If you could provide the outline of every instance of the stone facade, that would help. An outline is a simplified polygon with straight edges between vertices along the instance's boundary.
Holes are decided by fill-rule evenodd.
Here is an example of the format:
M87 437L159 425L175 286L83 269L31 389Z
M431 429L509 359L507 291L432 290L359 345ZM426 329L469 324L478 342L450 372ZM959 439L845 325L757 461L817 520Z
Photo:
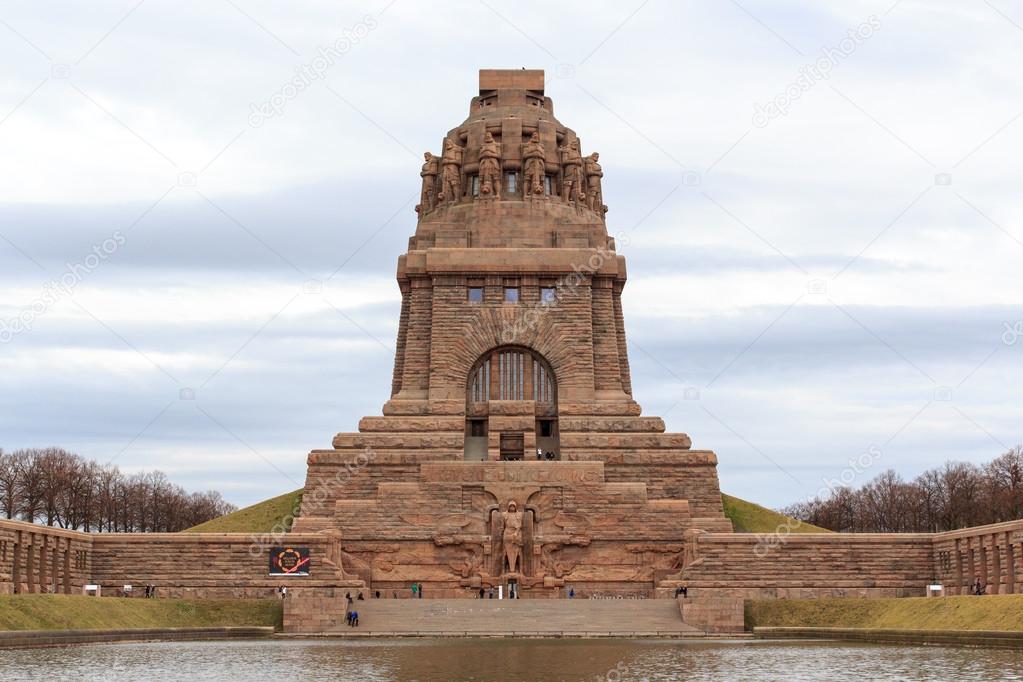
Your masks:
M944 533L937 536L934 547L935 575L938 582L944 584L949 594L971 594L971 588L979 581L987 594L1011 594L1023 592L1023 522L1015 521Z
M372 589L393 590L418 581L438 597L501 584L524 597L553 596L568 582L582 592L651 595L663 578L677 572L686 530L731 531L722 509L714 452L692 450L688 435L667 433L662 419L644 415L633 397L621 300L627 269L607 228L598 154L584 155L580 136L556 119L541 71L483 71L466 120L443 136L439 154L425 153L417 227L396 270L402 300L391 396L380 416L362 418L357 433L338 433L330 449L309 454L305 497L297 532L340 531L347 565ZM523 539L505 538L499 522L521 522Z
M92 544L90 536L80 533L15 521L2 521L0 525L0 594L23 593L45 593L80 594L91 575L92 563Z

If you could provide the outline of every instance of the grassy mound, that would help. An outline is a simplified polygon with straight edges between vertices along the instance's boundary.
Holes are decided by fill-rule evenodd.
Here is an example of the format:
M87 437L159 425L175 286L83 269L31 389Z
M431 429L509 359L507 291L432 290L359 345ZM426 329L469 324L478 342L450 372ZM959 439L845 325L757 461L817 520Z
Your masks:
M303 489L299 489L236 511L193 527L184 531L194 533L204 532L219 533L238 532L269 533L280 524L284 524L284 531L290 530L292 520L297 514L301 504Z
M937 598L842 599L791 599L755 600L746 603L746 626L875 628L883 629L971 630L1023 631L1023 595L1000 595L996 596L964 596Z
M182 532L236 532L265 533L270 532L279 524L284 523L286 530L290 530L290 523L300 507L303 490L300 489L256 504L191 528ZM736 532L774 533L781 528L793 533L832 532L806 523L801 523L764 507L727 495L722 494L725 516L730 519Z
M732 521L734 532L753 533L773 533L779 531L793 533L827 533L832 531L792 519L769 509L722 493L722 498L725 516Z
M280 601L272 599L226 600L142 599L137 598L93 597L68 595L20 594L0 596L0 630L48 630L250 626L272 626L280 630L282 622L282 609Z

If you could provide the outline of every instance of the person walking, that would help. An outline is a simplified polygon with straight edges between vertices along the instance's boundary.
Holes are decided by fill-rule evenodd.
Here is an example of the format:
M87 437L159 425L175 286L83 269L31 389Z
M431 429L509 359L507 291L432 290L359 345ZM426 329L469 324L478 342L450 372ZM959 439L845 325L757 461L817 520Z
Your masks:
M423 585L420 583L418 587L418 595L421 600L423 597Z
M568 597L570 599L574 599L575 594L574 590L575 589L570 586L569 588Z
M412 598L414 599L417 597L418 587L416 583L414 581L411 586L411 590Z

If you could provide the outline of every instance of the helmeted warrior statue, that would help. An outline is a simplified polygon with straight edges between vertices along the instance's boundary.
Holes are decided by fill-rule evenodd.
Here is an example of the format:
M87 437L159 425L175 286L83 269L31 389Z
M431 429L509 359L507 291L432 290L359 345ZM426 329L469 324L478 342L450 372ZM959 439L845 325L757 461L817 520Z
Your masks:
M563 200L577 202L583 200L585 189L583 185L581 169L583 164L578 139L574 138L567 144L559 147L560 158L563 170Z
M449 138L445 140L443 155L441 160L442 170L442 177L441 192L438 198L443 201L454 203L458 202L461 197L461 171L464 149Z
M437 179L439 172L439 159L427 150L424 154L425 162L422 167L420 174L422 178L421 200L419 205L415 209L421 214L426 213L434 208L436 191Z
M529 141L524 145L522 154L524 166L524 184L527 194L544 195L545 159L545 150L540 140L538 132L534 132Z
M485 196L496 195L499 189L501 169L500 165L501 147L500 143L496 142L490 132L486 132L480 151L479 173L480 189L480 194Z
M584 172L587 184L586 195L590 209L602 215L606 212L603 202L601 186L601 179L603 176L602 168L598 162L599 154L595 152L584 158Z

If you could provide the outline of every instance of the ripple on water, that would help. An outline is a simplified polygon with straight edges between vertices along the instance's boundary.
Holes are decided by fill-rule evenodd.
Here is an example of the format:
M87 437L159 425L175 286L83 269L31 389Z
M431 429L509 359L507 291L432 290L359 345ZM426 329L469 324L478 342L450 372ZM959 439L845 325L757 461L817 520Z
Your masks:
M112 682L143 680L225 680L251 682L266 680L355 680L373 682L398 680L502 682L580 680L685 680L695 682L714 680L897 680L901 681L996 680L1023 680L1023 652L997 649L875 645L828 642L691 642L616 640L415 640L330 641L326 640L289 640L229 642L138 643L0 652L0 680L102 680Z

